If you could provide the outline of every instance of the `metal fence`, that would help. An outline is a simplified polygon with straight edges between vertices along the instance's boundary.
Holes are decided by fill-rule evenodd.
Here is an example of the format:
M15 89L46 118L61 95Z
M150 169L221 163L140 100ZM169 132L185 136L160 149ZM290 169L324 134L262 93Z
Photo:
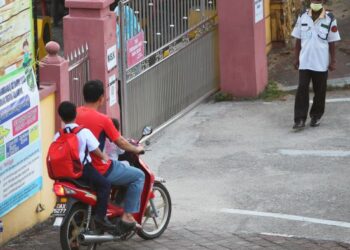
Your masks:
M116 29L119 34L119 27L124 26L124 32L126 41L140 32L144 32L145 54L146 56L151 54L160 48L186 32L190 29L194 27L199 23L209 19L216 15L216 0L151 0L147 1L143 0L125 0L120 2L119 6L114 10L118 17L117 20L120 26ZM119 18L121 15L125 18Z
M128 136L137 136L142 126L149 125L159 127L185 110L194 103L218 88L218 84L217 25L216 0L125 0L120 2L115 11L117 15L117 38L120 55L119 63L121 86L122 132ZM138 51L140 59L130 64L134 42L139 44Z
M70 101L71 101L78 106L84 105L83 95L82 94L83 86L89 79L89 58L88 54L89 50L88 45L86 44L75 50L66 56L66 58L69 62L69 75L70 97Z

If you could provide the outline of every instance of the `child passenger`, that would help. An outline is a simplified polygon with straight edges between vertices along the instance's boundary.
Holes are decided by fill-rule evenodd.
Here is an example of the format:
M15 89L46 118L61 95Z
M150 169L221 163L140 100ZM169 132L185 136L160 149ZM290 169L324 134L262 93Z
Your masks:
M125 153L125 151L121 149L116 145L108 140L106 140L105 145L105 152L111 160L116 160L116 162L119 158L119 154L120 155ZM120 131L120 125L118 119L114 118L111 118L113 124L118 131ZM122 163L128 166L130 166L129 162L127 161L119 161Z
M111 186L110 182L103 176L92 166L90 154L91 152L105 161L109 161L107 155L101 152L98 141L89 129L83 128L76 133L79 143L79 154L81 163L84 165L82 176L78 179L88 183L88 185L96 189L97 199L94 218L95 223L98 227L109 230L117 228L106 217L107 207ZM64 101L58 106L58 114L65 125L63 129L64 133L71 133L75 129L79 127L75 122L77 112L76 111L76 107L72 102ZM58 139L60 135L60 131L55 134L54 140Z

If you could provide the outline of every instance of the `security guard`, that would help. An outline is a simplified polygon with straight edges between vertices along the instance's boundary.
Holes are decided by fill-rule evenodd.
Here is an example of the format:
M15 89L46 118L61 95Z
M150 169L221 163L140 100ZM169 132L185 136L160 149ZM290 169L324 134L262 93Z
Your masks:
M312 80L314 93L313 103L310 112L311 119L310 126L315 127L319 126L321 117L324 113L328 74L328 70L332 71L335 70L335 42L340 40L340 36L338 31L337 24L333 14L325 10L323 6L324 0L311 0L310 9L301 14L298 19L291 36L296 38L295 54L296 58L294 65L296 69L299 69L299 84L295 100L294 115L294 124L293 129L298 130L304 128L309 108L309 86L310 80Z

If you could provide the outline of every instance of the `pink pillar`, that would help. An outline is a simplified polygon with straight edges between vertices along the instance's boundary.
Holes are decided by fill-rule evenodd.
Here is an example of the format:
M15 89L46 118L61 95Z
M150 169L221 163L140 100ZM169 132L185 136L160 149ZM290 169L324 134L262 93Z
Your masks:
M46 50L49 54L43 58L39 65L40 69L39 68L40 76L40 83L45 85L45 83L55 83L56 87L56 101L55 110L57 110L59 103L66 100L70 100L70 94L68 86L69 84L69 79L68 68L69 66L68 61L58 55L60 48L59 44L52 41L46 44ZM61 122L56 111L56 122L55 126L57 131L61 126Z
M265 50L266 45L265 36L265 21L263 13L262 19L260 22L259 11L255 12L255 5L260 3L262 9L264 5L264 1L254 0L218 0L219 27L220 65L221 89L223 92L227 92L239 97L255 97L264 89L267 83L267 60Z
M64 46L65 56L83 45L88 44L89 49L90 71L90 79L98 79L104 82L105 86L105 90L106 104L101 111L113 117L120 118L120 111L118 103L118 85L116 79L118 76L116 64L117 60L116 37L116 18L114 13L109 10L110 5L115 0L65 0L65 5L69 10L69 15L65 17L63 23Z

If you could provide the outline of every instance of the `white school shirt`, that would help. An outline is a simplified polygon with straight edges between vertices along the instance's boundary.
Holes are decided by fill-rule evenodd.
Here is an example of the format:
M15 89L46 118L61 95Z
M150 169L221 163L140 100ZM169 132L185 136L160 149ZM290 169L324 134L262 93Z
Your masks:
M123 154L125 151L121 149L112 142L111 142L107 139L106 138L104 151L111 160L118 160L120 154Z
M80 161L84 164L83 162L85 157L86 149L87 148L89 152L93 151L98 148L99 144L98 140L95 137L89 129L83 128L76 134L78 138L79 146L79 153ZM72 129L79 126L75 123L69 123L71 124L66 124L64 128L70 127L68 128ZM58 131L54 136L54 141L56 141L60 135ZM87 158L87 160L90 164L92 160L90 156L88 153Z
M299 60L299 70L311 70L315 71L322 72L328 71L328 67L330 62L329 49L329 43L331 42L340 41L340 35L337 26L337 22L335 19L331 23L331 19L328 15L328 13L324 10L320 16L320 18L314 22L311 15L310 9L300 16L299 17L295 26L292 33L292 36L298 39L301 39L301 50Z

